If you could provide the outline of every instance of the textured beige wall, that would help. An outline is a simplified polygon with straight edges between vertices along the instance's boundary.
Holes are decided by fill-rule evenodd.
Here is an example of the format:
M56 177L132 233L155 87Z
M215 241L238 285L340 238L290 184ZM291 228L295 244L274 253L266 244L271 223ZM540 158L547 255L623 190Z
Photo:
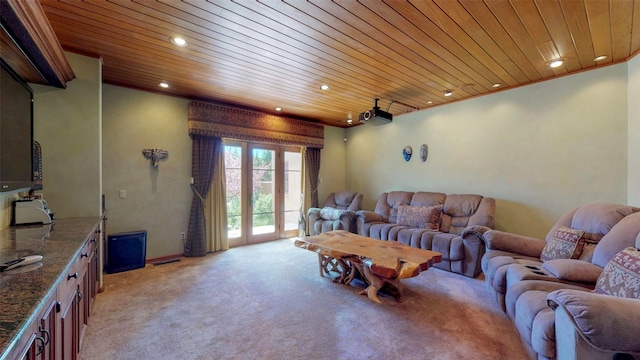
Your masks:
M627 63L628 67L628 119L629 123L628 132L628 179L627 183L628 191L628 204L636 206L640 206L640 99L640 57L638 55Z
M391 124L380 126L363 125L348 130L347 157L347 186L365 194L365 206L372 209L378 196L383 192L392 190L433 191L448 193L476 193L497 198L496 228L533 236L543 236L560 215L573 208L586 203L602 201L620 203L627 203L627 80L626 63L523 87L444 106L396 116ZM401 152L406 144L413 147L414 156L408 163L403 160ZM422 143L429 145L428 162L420 162L418 152Z
M68 83L66 89L32 84L34 92L34 139L40 143L42 149L43 175L43 193L45 199L57 218L66 218L84 216L95 216L101 214L101 118L102 114L101 77L101 64L100 60L70 53L65 53L77 78Z
M346 155L345 151L346 147L344 140L346 133L345 129L336 127L324 126L324 147L321 151L321 163L319 179L318 191L320 206L329 194L333 192L348 190L346 187Z
M184 247L179 233L187 231L192 196L189 184L191 173L191 141L187 131L188 100L108 85L103 85L104 112L103 117L103 180L108 216L107 228L109 233L143 230L147 231L147 258L151 259L169 255L182 254ZM143 158L142 151L146 148L157 148L169 151L169 159L161 162L158 168L153 168L150 160ZM126 190L126 199L119 198L119 190Z

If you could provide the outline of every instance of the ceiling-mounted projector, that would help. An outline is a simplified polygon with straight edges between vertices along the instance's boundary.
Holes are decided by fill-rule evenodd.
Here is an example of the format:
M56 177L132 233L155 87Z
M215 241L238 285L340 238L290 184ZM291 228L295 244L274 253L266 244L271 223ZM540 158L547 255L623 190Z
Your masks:
M380 110L380 109L377 105L378 99L374 99L374 107L370 110L364 112L359 115L359 121L362 123L366 123L374 125L380 125L390 123L392 120L392 114L388 112Z

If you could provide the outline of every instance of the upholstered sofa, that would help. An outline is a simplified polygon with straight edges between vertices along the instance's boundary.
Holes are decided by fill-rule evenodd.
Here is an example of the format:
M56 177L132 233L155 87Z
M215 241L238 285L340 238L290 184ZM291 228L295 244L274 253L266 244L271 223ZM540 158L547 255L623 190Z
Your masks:
M363 195L359 193L351 191L343 191L329 194L325 200L321 208L310 208L307 213L309 232L310 235L316 235L324 232L336 230L345 230L356 233L356 211L360 210L362 206Z
M447 194L435 192L420 192L392 191L383 193L378 199L374 211L358 210L356 222L358 234L364 236L382 240L395 241L418 248L436 251L442 253L442 261L433 266L471 277L478 275L481 270L480 262L486 248L481 234L495 226L495 199L471 194Z
M539 279L566 283L592 288L603 267L613 254L620 250L619 245L608 248L604 246L597 247L596 244L622 219L640 209L625 205L601 203L593 203L572 209L561 217L547 234L544 240L496 230L490 230L483 233L487 249L482 259L482 267L489 292L501 308L506 311L505 298L508 282L514 283L526 279ZM542 258L545 247L562 227L583 230L586 243L578 257L581 262L569 261L565 259L551 260L545 262ZM560 273L566 267L573 270Z
M508 263L505 248L509 241L504 239L502 254L498 255L492 250L487 251L483 265L496 273L492 266L498 265L504 279L505 292L503 304L508 317L512 320L531 359L610 359L617 353L640 355L640 322L628 318L640 319L640 258L629 270L636 273L636 280L629 276L616 274L620 257L629 258L625 252L637 249L640 243L640 209L623 205L605 204L590 204L571 211L560 219L561 226L553 226L556 230L547 238L547 244L561 238L566 241L568 237L559 236L569 229L584 228L588 231L578 232L574 238L588 245L582 247L581 254L571 254L573 258L565 258L537 260L532 256ZM488 246L495 246L496 233L488 230L485 234ZM485 273L489 290L495 292L495 280ZM548 249L555 247L545 245L539 256L544 258ZM620 298L624 294L634 294L635 298ZM596 213L603 217L600 221L595 217ZM520 243L530 251L532 247ZM511 244L513 250L519 245Z

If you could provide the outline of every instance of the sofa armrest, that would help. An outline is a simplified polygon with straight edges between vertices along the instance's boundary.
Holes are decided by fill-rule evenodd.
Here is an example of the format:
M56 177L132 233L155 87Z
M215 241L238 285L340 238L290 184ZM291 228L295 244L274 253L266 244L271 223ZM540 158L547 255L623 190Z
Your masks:
M547 260L542 265L543 268L551 273L557 278L563 281L578 282L595 284L603 270L601 267L585 261L576 259L556 259L554 260Z
M585 342L598 351L612 351L626 353L640 354L640 323L637 316L640 312L640 300L623 298L584 291L579 291L567 289L561 289L549 293L547 297L548 304L556 311L565 311L574 328ZM556 333L557 344L563 341L564 333Z
M381 215L375 212L366 210L360 210L356 212L357 216L358 217L362 219L364 223L373 222L381 222L385 221L385 218Z
M523 255L539 258L546 243L544 240L496 230L486 230L483 234L486 244L488 250L500 250Z
M464 229L461 233L462 242L465 249L464 265L463 274L469 277L476 277L481 271L481 260L485 252L486 248L483 234L491 228L479 225L472 225Z

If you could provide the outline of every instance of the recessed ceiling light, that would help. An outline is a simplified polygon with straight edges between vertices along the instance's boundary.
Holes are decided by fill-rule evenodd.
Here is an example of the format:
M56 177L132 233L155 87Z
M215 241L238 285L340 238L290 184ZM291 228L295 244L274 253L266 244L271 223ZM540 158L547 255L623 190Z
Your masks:
M351 119L347 119L347 123L350 124L351 124L353 120Z
M187 46L187 44L186 40L180 37L173 37L172 39L171 37L171 42L176 45L182 47Z
M433 104L433 101L428 101L427 104Z
M320 89L325 91L329 89L329 86L325 84L324 84L320 86Z
M496 83L492 85L493 88L497 88L501 86L501 84L500 83Z
M169 84L165 82L162 82L158 85L163 88L168 88L169 86Z
M453 91L451 90L445 90L444 92L444 96L448 96L447 97L452 95L453 93Z
M561 59L555 59L557 60L553 60L548 63L548 66L552 68L556 68L562 65L563 64L563 60Z
M594 61L598 62L596 61L601 61L607 59L608 56L606 55L602 55L597 57L594 59Z
M280 111L283 109L280 107L276 107L275 109L276 111Z

